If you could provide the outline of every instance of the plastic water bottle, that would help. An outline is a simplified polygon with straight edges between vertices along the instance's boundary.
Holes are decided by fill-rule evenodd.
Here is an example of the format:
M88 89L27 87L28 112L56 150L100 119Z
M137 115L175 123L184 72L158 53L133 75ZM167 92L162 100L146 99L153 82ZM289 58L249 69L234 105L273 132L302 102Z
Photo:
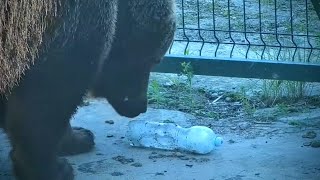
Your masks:
M195 126L188 128L184 128L172 123L164 123L136 120L130 121L128 126L127 137L130 142L131 146L157 148L167 150L174 150L187 151L199 154L205 154L209 153L214 150L216 146L220 146L223 142L222 138L216 135L211 129L204 126Z

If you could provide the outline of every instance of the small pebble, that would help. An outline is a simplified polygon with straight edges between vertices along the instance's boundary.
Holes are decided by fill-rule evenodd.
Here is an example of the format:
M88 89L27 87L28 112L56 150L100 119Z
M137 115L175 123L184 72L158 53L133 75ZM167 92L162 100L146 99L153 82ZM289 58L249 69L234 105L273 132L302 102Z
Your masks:
M120 176L125 175L123 173L119 172L112 172L111 175L114 176Z
M183 160L189 160L190 158L183 156L185 157L181 157L178 159Z
M241 130L245 130L249 128L250 127L250 123L246 122L242 122L244 123L239 123L239 125L238 125Z
M311 146L311 142L306 142L302 144L305 146Z
M194 166L191 164L186 164L186 166L191 168L192 167Z
M180 152L175 152L173 155L177 157L184 157L186 155L184 155Z
M154 175L159 176L157 175L162 175L163 177L164 173L160 173L158 172Z
M110 124L114 124L114 121L112 120L106 120L105 123Z
M132 164L131 165L131 166L138 167L142 167L142 164L140 163L134 163Z
M238 128L234 126L234 127L229 128L232 130L236 130Z
M316 138L317 135L316 132L312 131L308 131L306 134L302 135L303 138L307 138L312 139Z
M320 141L319 140L315 140L311 142L311 147L315 148L319 148L320 146Z
M219 94L215 92L216 93L212 93L212 96L217 97L219 96Z
M109 138L114 137L114 135L110 134L106 136Z

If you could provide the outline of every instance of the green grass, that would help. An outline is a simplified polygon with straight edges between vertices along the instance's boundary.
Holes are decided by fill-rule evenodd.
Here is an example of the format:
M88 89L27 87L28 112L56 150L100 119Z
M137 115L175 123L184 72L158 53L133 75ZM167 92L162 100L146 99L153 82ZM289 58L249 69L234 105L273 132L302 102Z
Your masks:
M158 81L154 80L152 80L149 85L148 92L148 101L152 103L154 102L155 103L160 103L164 102L165 99L164 98L162 94L163 88Z

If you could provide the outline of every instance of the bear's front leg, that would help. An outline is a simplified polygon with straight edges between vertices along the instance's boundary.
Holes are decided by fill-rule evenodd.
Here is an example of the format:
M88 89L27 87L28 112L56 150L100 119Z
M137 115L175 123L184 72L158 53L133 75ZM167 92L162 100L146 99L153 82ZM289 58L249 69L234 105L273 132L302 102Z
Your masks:
M49 156L49 154L46 158L39 160L40 155L33 157L28 155L18 149L14 150L14 149L10 151L10 155L14 165L13 168L17 180L39 180L43 179L54 180L74 180L73 169L72 167L65 158L56 158L56 156ZM23 158L29 156L29 159ZM26 164L24 161L30 162Z
M6 120L7 131L13 148L10 154L13 161L14 169L17 179L26 180L73 180L73 172L72 168L65 159L61 159L57 158L57 152L58 144L68 126L68 121L56 119L59 115L56 116L48 112L54 112L54 109L46 110L40 106L47 106L36 101L30 101L30 96L22 97L18 92L17 94L9 98Z

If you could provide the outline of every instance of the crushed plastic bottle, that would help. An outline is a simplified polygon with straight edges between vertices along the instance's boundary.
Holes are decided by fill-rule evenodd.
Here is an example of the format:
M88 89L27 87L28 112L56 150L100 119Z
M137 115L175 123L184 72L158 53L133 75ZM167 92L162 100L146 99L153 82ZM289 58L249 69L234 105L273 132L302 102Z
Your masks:
M174 150L187 151L199 154L205 154L209 153L213 150L218 146L222 145L223 139L215 134L210 128L203 126L195 126L188 128L184 128L180 126L173 123L163 123L147 121L135 120L130 121L128 126L127 137L130 142L130 146L142 147L155 148L167 150Z

